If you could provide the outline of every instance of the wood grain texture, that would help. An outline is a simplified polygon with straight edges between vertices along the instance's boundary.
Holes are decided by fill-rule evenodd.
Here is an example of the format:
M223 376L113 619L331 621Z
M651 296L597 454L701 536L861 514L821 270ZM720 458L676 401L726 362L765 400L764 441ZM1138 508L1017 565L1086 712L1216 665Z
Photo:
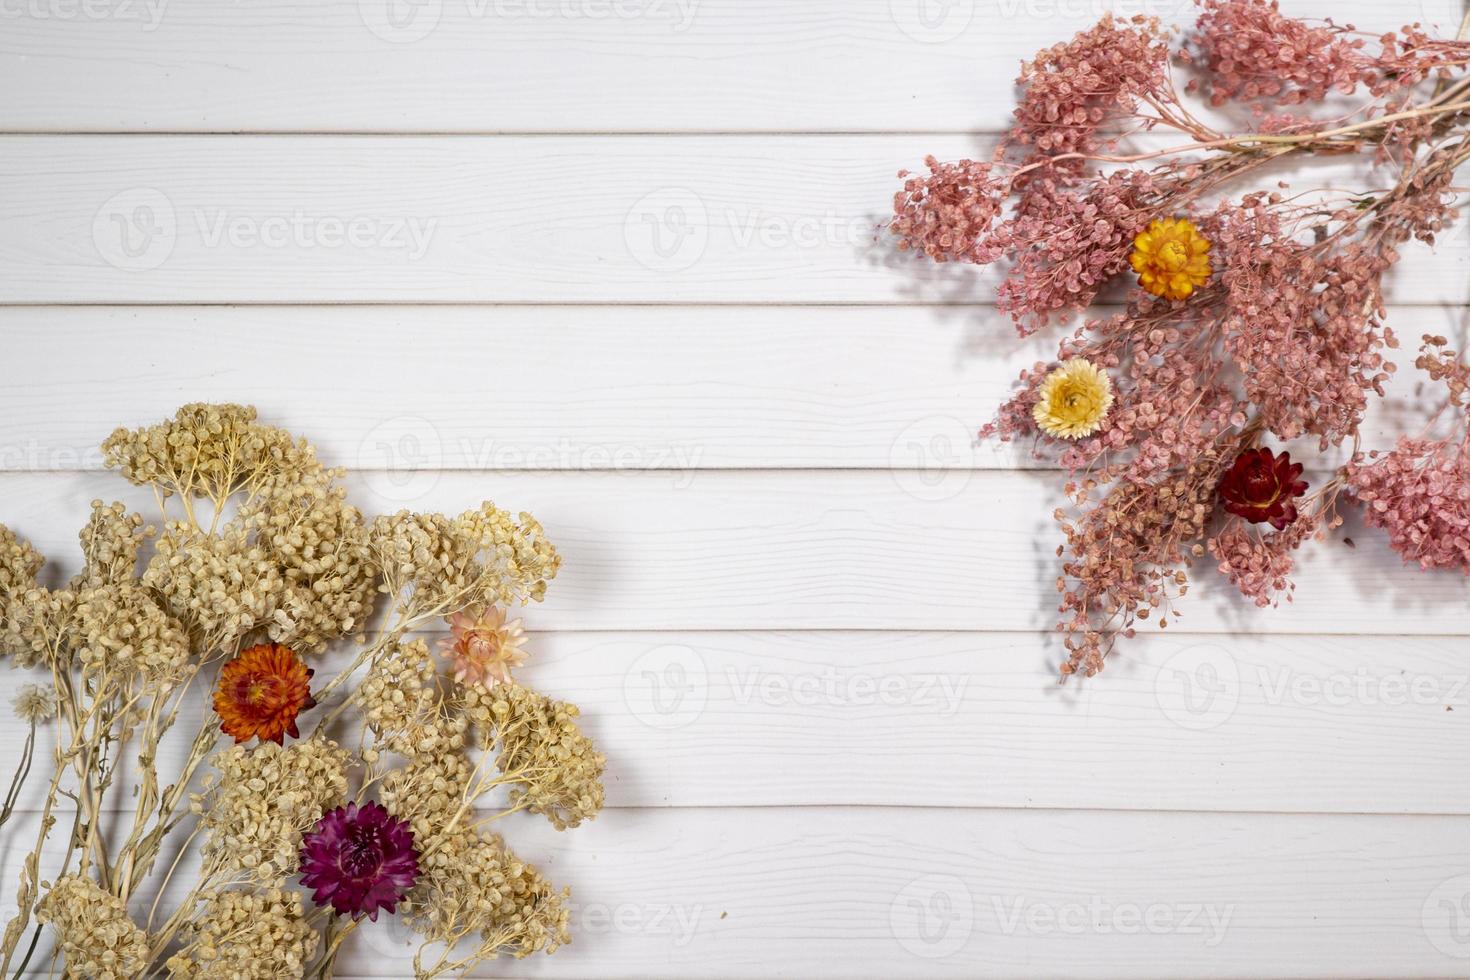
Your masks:
M953 470L1048 467L1026 444L974 443L975 429L993 417L1021 370L1056 357L1058 329L1019 339L1009 320L988 307L484 307L0 307L7 357L0 362L0 471L100 469L99 443L115 426L152 424L193 399L258 403L270 422L306 435L331 459L355 466L418 465L447 470L670 470L804 468L914 470L937 485ZM1384 401L1372 400L1362 445L1381 448L1423 424L1423 375L1413 368L1414 344L1395 351L1401 368ZM1428 331L1465 341L1464 310L1402 307L1389 310L1388 320L1411 338ZM1333 465L1342 453L1319 454L1314 441L1292 451L1315 468ZM208 337L184 358L168 356L182 335Z
M1195 16L1189 0L779 0L359 0L226 4L195 0L133 0L83 5L56 0L11 0L0 15L0 90L26 94L0 103L0 129L38 131L388 131L392 132L985 131L1007 126L1020 61L1092 24L1105 11L1153 14L1170 23L1187 23ZM1396 6L1358 0L1290 0L1292 15L1333 18L1379 32L1420 18L1452 26L1460 19L1456 0L1417 0Z
M509 820L499 827L514 850L572 892L574 942L553 956L488 964L472 976L643 978L794 976L802 977L1082 975L1119 978L1304 976L1463 977L1468 947L1455 909L1470 884L1470 847L1462 818L1250 815L898 808L613 810L575 831L560 834L532 818ZM385 917L344 948L343 974L399 978L409 975L410 948L397 918ZM18 855L6 848L0 872L13 878ZM30 837L35 822L22 817L15 831Z
M862 632L643 632L635 633L538 633L531 639L532 660L518 676L533 687L583 708L582 726L608 756L607 793L610 807L708 807L833 805L1295 812L1470 813L1470 789L1458 775L1470 746L1470 666L1463 637L1303 636L1224 639L1149 634L1125 646L1100 679L1058 687L1051 679L1059 648L1050 635ZM158 755L162 772L176 771L198 726L209 713L206 678L182 708L177 727ZM0 721L0 742L18 745L25 731L8 712ZM34 677L0 672L0 704ZM339 651L315 662L318 678L330 677L345 661ZM36 809L44 786L33 778L19 805ZM131 797L116 795L113 806L131 808Z
M952 159L984 152L986 140L970 136L478 137L82 137L0 136L0 257L10 273L0 282L0 303L380 303L443 302L558 303L989 303L997 270L928 262L897 251L879 228L887 219L900 168L920 166L926 153ZM1460 304L1470 297L1470 226L1447 234L1436 249L1413 243L1386 284L1389 299L1409 304ZM1388 178L1363 173L1361 161L1308 162L1311 185L1360 190Z
M1022 366L1054 354L1054 340L1020 340L992 307L995 272L910 261L878 236L901 168L984 153L1008 122L1018 61L1113 10L1183 20L1183 0L250 0L0 0L0 148L0 518L53 556L52 584L77 568L75 536L92 498L152 501L100 467L95 445L116 425L149 424L188 400L242 400L317 443L365 510L462 509L487 497L541 517L567 561L547 603L524 612L534 634L526 681L577 704L608 760L608 811L565 835L522 813L497 826L521 855L573 890L573 944L552 957L489 964L474 975L618 978L1053 975L1101 977L1464 976L1470 968L1470 791L1459 777L1470 740L1470 579L1407 570L1369 529L1305 549L1295 604L1257 612L1205 567L1180 619L1129 642L1094 683L1056 686L1054 474L1015 450L970 445ZM1388 284L1398 334L1445 333L1464 350L1470 221L1429 248L1413 244ZM1383 30L1406 18L1458 22L1459 0L1286 0L1287 12ZM343 980L407 976L401 922L386 918L348 949ZM0 834L0 921L12 913L19 864L36 828L36 779ZM1332 160L1280 176L1353 189L1388 179ZM1369 418L1369 444L1417 426L1404 400ZM31 676L0 670L0 706ZM187 733L208 707L201 697L182 712ZM24 734L0 711L0 745ZM1411 401L1422 394L1408 375L1393 390Z
M566 564L533 622L545 629L903 629L1004 631L1050 629L1055 621L1058 535L1048 510L1054 475L1010 472L955 473L932 485L915 480L915 474L854 471L511 473L492 475L406 470L350 474L348 496L369 514L409 509L458 513L488 498L513 511L530 510L542 521ZM1213 633L1373 633L1385 628L1411 635L1464 633L1470 628L1470 578L1452 574L1427 574L1405 566L1376 534L1350 524L1344 531L1358 543L1351 553L1339 538L1304 549L1295 601L1278 610L1257 610L1208 569L1168 625L1174 631ZM151 495L110 473L0 474L5 523L58 562L52 577L76 568L75 536L93 499L121 499L142 512L157 513Z

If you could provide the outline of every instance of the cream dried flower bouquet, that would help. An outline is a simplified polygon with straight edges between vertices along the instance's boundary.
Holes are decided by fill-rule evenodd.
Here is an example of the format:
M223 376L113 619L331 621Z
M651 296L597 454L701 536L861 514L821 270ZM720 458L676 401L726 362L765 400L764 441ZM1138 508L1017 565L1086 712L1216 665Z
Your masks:
M23 690L14 705L29 728L0 821L12 818L26 778L47 780L36 837L6 842L24 857L15 915L4 928L0 972L18 976L48 956L68 978L326 978L361 919L396 914L421 938L412 967L420 979L462 973L484 958L554 950L569 939L566 897L486 828L497 817L527 809L564 830L601 809L603 758L576 724L578 709L517 684L510 673L522 660L520 621L506 622L505 606L541 599L561 560L536 520L485 504L454 517L403 512L366 521L307 442L259 421L252 407L192 404L159 426L115 432L103 445L105 463L157 497L161 530L119 504L95 503L81 535L84 570L62 588L39 584L43 558L0 525L0 653L49 681ZM39 726L57 725L52 771L36 762ZM448 623L437 652L414 634ZM45 926L55 929L54 952L36 953Z

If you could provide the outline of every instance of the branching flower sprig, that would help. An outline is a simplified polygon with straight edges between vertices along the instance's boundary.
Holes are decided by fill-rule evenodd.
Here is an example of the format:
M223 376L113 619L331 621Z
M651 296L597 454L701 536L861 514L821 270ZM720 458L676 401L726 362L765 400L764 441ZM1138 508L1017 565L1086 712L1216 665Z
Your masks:
M1398 341L1384 319L1383 280L1410 239L1432 243L1454 217L1454 173L1470 156L1470 41L1434 38L1418 25L1374 37L1331 22L1309 23L1284 16L1275 0L1201 0L1198 22L1177 41L1156 19L1110 17L1023 64L1014 124L988 160L927 161L926 174L904 174L890 227L900 246L936 261L1006 265L997 301L1024 336L1085 311L1123 285L1116 311L1099 310L1060 341L1056 361L1021 372L1018 389L980 436L1035 440L1036 451L1067 471L1058 611L1068 653L1060 672L1097 674L1116 641L1150 617L1163 626L1176 617L1194 564L1206 559L1258 606L1289 598L1297 548L1341 524L1341 504L1356 500L1408 561L1470 572L1470 463L1467 459L1466 366L1443 338L1429 337L1417 366L1448 390L1437 433L1402 439L1391 451L1363 452L1359 433L1370 399L1385 396ZM1284 162L1360 158L1373 183L1352 194L1253 189ZM1245 107L1250 125L1236 132L1206 121L1201 98L1215 108ZM1326 474L1306 475L1298 455L1344 446L1349 462L1308 461ZM1125 151L1144 136L1162 148Z
M105 463L154 493L160 523L152 526L123 505L96 503L82 533L83 571L61 588L41 585L42 557L0 525L0 650L15 667L41 672L48 683L22 690L14 709L32 726L0 815L11 820L27 777L46 768L35 758L36 728L54 716L60 729L34 838L16 891L19 909L0 938L0 974L29 969L41 923L57 932L52 967L68 977L326 978L363 917L400 914L421 936L415 975L427 978L462 972L486 958L553 950L570 939L565 896L509 850L488 824L522 810L542 815L559 828L574 826L601 810L603 757L576 725L577 709L518 684L512 672L526 659L524 630L501 608L541 599L561 560L536 520L485 504L454 517L403 512L370 521L348 503L340 472L321 465L309 443L259 421L253 408L191 404L160 425L114 433L103 445ZM416 632L449 629L440 659ZM170 886L185 868L194 880L180 900ZM203 719L189 731L177 724L191 709ZM58 860L46 844L55 836L65 845Z

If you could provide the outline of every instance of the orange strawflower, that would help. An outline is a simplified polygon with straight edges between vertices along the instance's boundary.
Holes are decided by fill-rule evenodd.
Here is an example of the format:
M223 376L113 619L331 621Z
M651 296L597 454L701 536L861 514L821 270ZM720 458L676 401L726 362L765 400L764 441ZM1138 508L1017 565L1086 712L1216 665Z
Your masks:
M263 644L246 649L221 669L218 689L214 696L214 707L221 720L221 729L240 743L253 737L282 744L284 735L300 738L296 722L299 713L316 705L308 686L313 670L306 667L289 648L278 644Z

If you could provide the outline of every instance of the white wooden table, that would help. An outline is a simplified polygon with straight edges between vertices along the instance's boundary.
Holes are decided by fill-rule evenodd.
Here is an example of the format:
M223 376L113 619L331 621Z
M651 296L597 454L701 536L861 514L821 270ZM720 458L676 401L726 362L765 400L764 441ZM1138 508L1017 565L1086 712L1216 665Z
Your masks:
M1132 642L1095 684L1056 686L1053 618L1058 481L1009 450L969 444L1022 366L1046 355L1052 338L1022 342L990 307L992 274L908 262L875 236L903 166L976 152L1007 120L1017 62L1113 9L1182 18L1185 4L1159 0L0 0L0 518L69 569L87 500L138 497L100 464L95 446L116 424L147 424L189 400L240 400L317 441L367 510L459 508L485 498L539 515L567 559L546 605L532 609L534 685L579 703L608 756L608 810L591 825L560 836L533 817L510 821L508 839L575 893L575 943L552 957L496 964L482 976L651 977L1466 975L1470 969L1470 590L1463 579L1406 570L1372 531L1308 550L1294 606L1258 613L1207 576L1173 629ZM1392 279L1399 334L1464 333L1470 234L1460 229L1433 251L1412 248ZM1418 17L1457 22L1456 1L1283 0L1288 11L1385 28ZM364 978L407 975L402 939L385 923L346 968ZM0 839L0 900L12 901L20 848ZM2 672L0 697L27 678Z

